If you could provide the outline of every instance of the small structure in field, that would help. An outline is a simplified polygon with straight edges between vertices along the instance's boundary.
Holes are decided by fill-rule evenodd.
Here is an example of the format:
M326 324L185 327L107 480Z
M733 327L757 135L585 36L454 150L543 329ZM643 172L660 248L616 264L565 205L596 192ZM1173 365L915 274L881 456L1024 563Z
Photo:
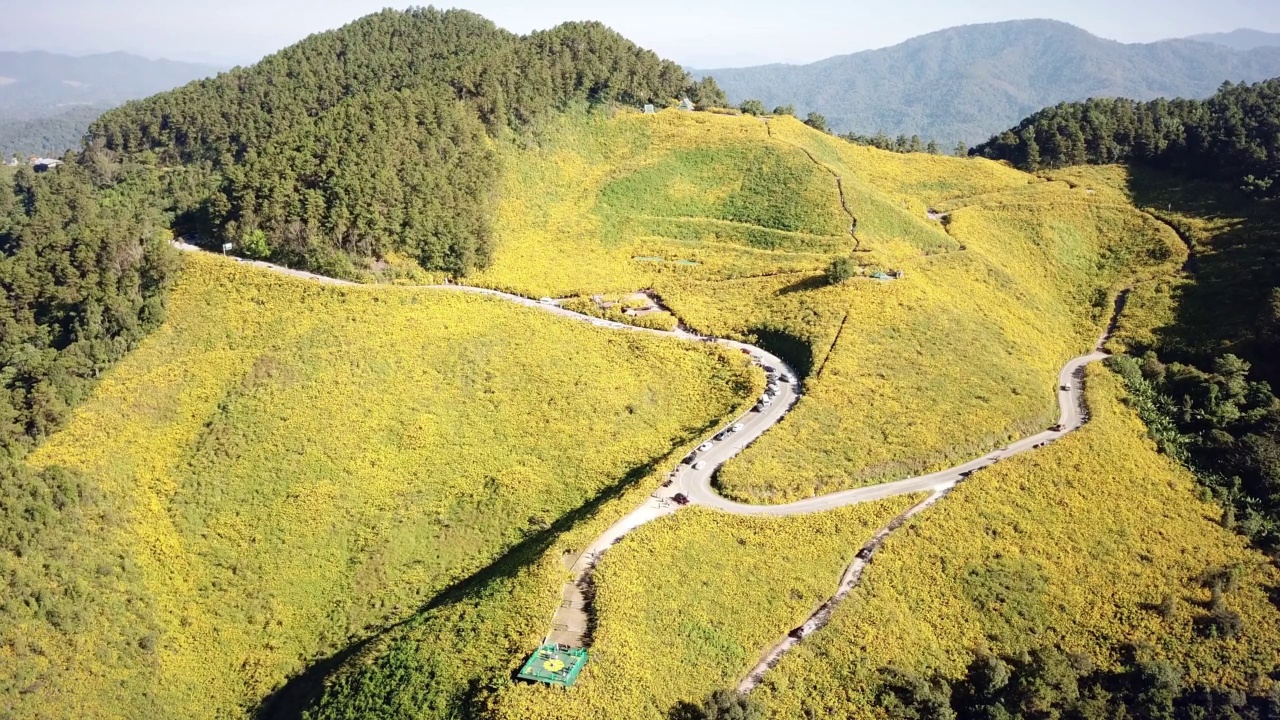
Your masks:
M683 111L690 112L695 111L695 105L687 96L679 102L678 109Z
M537 649L523 666L516 677L533 682L538 682L567 688L573 685L588 660L588 651L583 648L573 648L556 644L546 644Z
M643 110L644 114L650 115L656 114L656 110L654 104L645 104Z

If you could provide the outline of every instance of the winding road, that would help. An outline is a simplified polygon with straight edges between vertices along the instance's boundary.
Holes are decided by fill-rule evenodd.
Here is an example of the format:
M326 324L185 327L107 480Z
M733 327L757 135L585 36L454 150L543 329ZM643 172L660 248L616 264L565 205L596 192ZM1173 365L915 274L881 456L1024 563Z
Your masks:
M679 510L678 495L689 504L740 515L784 517L818 512L908 494L929 493L929 497L894 519L861 548L846 570L834 595L769 651L737 688L748 693L786 652L805 637L825 625L836 605L856 586L872 554L889 535L912 516L937 502L969 475L1006 458L1022 454L1058 440L1083 426L1088 420L1083 401L1084 367L1109 356L1102 348L1112 329L1102 334L1092 352L1069 360L1059 373L1057 397L1060 410L1058 425L965 463L930 474L814 497L782 505L751 505L728 500L716 492L711 483L717 469L782 420L801 396L798 375L780 358L760 348L733 340L702 336L681 328L671 332L637 327L569 311L553 301L540 301L504 292L462 285L429 285L426 289L486 295L604 328L648 334L694 342L712 342L748 354L754 363L767 371L772 382L785 373L791 382L776 381L777 395L762 411L748 411L717 432L723 440L708 439L709 447L695 453L672 472L669 482L658 489L638 507L607 529L578 554L569 558L570 581L565 585L561 606L555 611L546 641L576 647L588 645L593 569L606 551L635 528ZM356 284L263 262L236 258L238 262L262 269L327 284L346 285ZM181 242L172 243L180 251L199 252L203 249ZM1116 304L1117 315L1123 303L1123 293Z

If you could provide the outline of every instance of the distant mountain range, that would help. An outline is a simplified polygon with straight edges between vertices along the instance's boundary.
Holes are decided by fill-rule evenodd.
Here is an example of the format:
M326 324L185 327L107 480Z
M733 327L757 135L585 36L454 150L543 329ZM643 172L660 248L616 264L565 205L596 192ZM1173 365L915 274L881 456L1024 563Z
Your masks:
M746 68L691 71L697 76L713 75L733 103L755 97L770 107L793 103L802 115L810 111L821 113L836 132L854 131L861 134L914 135L946 143L983 141L1045 106L1092 97L1122 97L1145 100L1163 96L1201 98L1210 96L1225 81L1256 81L1280 76L1280 47L1254 47L1240 51L1223 43L1256 44L1263 33L1238 32L1197 40L1179 39L1146 44L1126 44L1100 38L1070 24L1047 20L1026 20L957 27L924 35L892 47L838 56L807 65L777 64Z
M1280 47L1280 33L1272 33L1249 29L1239 29L1231 32L1203 34L1191 36L1185 39L1196 41L1211 43L1243 51L1250 50L1261 47Z
M220 68L208 65L149 59L121 52L76 57L39 51L29 52L0 52L0 157L7 158L15 154L57 155L78 145L89 124L104 110L129 100L149 96L219 72Z
M173 88L196 79L214 75L221 69L213 66L163 60L153 60L121 52L76 57L39 51L27 52L0 52L0 118L27 119L49 116L74 105L110 106Z

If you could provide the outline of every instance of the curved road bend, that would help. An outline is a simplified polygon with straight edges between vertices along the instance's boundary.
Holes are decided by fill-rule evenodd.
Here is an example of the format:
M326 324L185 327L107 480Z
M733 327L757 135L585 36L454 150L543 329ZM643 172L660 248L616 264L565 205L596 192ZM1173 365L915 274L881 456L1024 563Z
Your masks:
M741 423L742 430L727 434L722 441L707 440L711 448L694 454L695 462L706 462L701 470L683 462L673 473L673 482L658 489L637 508L603 532L576 557L570 569L572 580L565 586L562 604L556 611L547 641L582 647L586 642L592 569L605 551L636 527L676 511L680 507L671 498L682 493L691 503L738 515L783 517L823 511L906 494L928 492L932 495L881 529L861 551L846 571L838 591L801 626L775 647L743 682L739 689L748 692L791 646L825 623L835 605L856 585L870 555L889 534L916 513L935 503L965 477L998 461L1033 450L1080 428L1088 419L1083 402L1084 367L1108 356L1101 348L1109 336L1110 329L1101 336L1093 352L1068 361L1059 374L1057 396L1060 409L1058 429L1047 430L957 466L926 475L824 495L782 505L750 505L726 499L713 490L712 479L717 469L780 421L800 397L797 373L780 358L755 346L731 340L701 336L685 330L665 331L641 328L573 312L558 306L554 301L545 302L495 290L459 285L435 285L421 287L490 296L600 327L701 342L713 342L748 354L756 365L791 376L792 383L778 382L775 400L760 412L750 411L729 423L725 429ZM354 285L350 282L262 262L236 258L239 262L269 271L327 284ZM173 242L178 250L191 252L203 249L185 243Z

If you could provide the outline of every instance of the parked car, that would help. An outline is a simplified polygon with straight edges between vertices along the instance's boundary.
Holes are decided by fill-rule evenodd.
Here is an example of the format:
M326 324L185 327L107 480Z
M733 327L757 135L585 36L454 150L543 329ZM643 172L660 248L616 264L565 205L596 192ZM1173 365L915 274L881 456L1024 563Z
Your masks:
M549 297L540 298L539 303L549 305L555 304L555 300Z
M698 447L698 452L705 452L713 448L714 446L712 442L706 442Z
M780 381L784 383L791 383L793 380L791 376L786 373L782 373L779 377Z
M741 423L736 423L729 431L735 433L742 431L744 429L744 425Z
M869 547L863 547L855 554L858 559L866 560L870 558L873 553L873 549Z
M697 461L693 466L693 470L701 471L707 467L707 461Z
M686 505L690 502L688 497L682 493L677 493L670 499L677 504L682 506Z
M1071 389L1069 385L1061 385L1060 388L1061 391L1070 391L1070 388Z
M1055 432L1060 432L1063 430L1063 426L1060 424L1055 424L1048 429Z

